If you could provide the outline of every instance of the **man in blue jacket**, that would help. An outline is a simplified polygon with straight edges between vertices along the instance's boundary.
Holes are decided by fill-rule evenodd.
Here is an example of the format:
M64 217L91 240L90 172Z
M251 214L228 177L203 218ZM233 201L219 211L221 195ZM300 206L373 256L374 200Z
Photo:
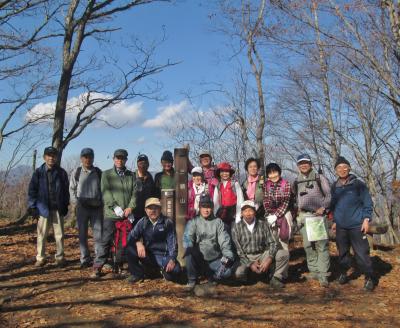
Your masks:
M177 257L178 251L175 227L174 222L170 219L161 214L161 204L159 198L148 198L145 203L145 208L146 216L139 220L135 227L130 234L128 244L128 264L131 275L127 280L133 284L144 279L144 266L148 267L159 268L166 280L172 280L176 281L180 273L181 269Z
M64 251L64 217L67 213L70 198L68 176L65 170L60 167L57 163L58 153L57 149L53 147L47 147L44 151L44 162L33 174L29 185L28 196L28 206L30 214L34 217L38 219L37 228L37 253L35 266L41 267L46 263L45 250L45 245L50 225L52 223L56 242L56 247L57 251L55 257L57 266L65 266Z
M344 284L349 280L345 272L351 267L350 246L354 249L355 258L359 268L365 276L364 290L372 291L376 284L375 278L369 253L369 246L366 234L368 233L369 227L369 223L372 219L373 207L373 203L366 185L350 172L351 169L350 164L345 158L340 156L335 164L335 169L338 179L332 187L332 200L331 207L334 223L331 229L336 230L336 242L339 253L339 262L341 269L341 273L338 280L339 284Z

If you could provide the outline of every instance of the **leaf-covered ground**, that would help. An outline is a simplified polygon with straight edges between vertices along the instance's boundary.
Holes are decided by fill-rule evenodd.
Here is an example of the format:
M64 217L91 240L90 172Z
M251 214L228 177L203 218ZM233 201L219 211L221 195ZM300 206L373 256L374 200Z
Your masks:
M306 270L304 254L300 241L296 239L292 246L290 268L290 279L283 291L274 291L262 282L249 286L217 286L215 294L204 298L189 295L181 285L166 282L161 279L147 280L137 285L129 285L124 280L115 278L110 273L97 280L90 279L91 269L81 270L79 266L79 244L76 230L70 228L66 232L65 247L68 264L65 268L56 268L52 258L55 251L55 242L48 242L47 250L52 256L44 268L34 267L36 238L35 227L32 223L16 228L8 225L4 220L0 225L0 296L1 302L0 327L400 327L400 301L399 290L400 268L400 248L380 247L372 252L373 262L380 276L380 284L372 294L362 291L363 277L358 277L343 287L332 281L329 289L323 289L314 281L306 281L302 276ZM334 274L336 265L336 247L331 243L332 264Z

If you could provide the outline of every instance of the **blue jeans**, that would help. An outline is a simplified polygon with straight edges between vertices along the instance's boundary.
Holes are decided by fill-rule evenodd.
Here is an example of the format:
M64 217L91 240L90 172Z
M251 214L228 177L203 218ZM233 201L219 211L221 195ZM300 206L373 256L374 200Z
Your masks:
M221 258L216 259L211 261L205 261L202 255L199 251L191 254L187 254L185 257L186 261L186 265L188 280L190 282L196 282L200 275L205 275L207 279L211 280L215 280L215 274L220 270L222 265ZM225 270L220 279L222 280L229 278L232 274L232 267L230 267Z
M91 260L90 251L88 247L88 229L89 221L91 226L93 234L95 252L96 260L99 253L99 249L102 236L103 207L93 208L84 207L78 202L76 210L78 228L79 230L80 254L80 263L89 263Z
M169 281L174 281L178 280L181 269L179 262L175 260L175 265L174 269L170 272L166 272L165 268L169 261L167 256L158 254L153 254L150 250L146 249L146 258L138 258L136 244L130 241L128 244L127 250L128 254L127 258L129 270L132 276L139 278L143 278L144 276L145 267L158 268L162 271L164 278Z

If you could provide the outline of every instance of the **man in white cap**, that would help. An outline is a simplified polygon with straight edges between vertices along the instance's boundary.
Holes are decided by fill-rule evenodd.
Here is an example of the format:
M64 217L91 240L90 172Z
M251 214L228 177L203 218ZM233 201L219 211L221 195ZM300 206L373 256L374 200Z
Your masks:
M131 283L135 283L144 279L145 267L150 267L160 269L163 275L166 280L177 280L181 270L179 263L177 259L178 250L175 226L174 222L170 219L161 214L161 204L159 198L148 198L145 203L145 208L146 216L139 220L135 227L130 234L128 244L128 264L131 276L127 279Z
M329 287L328 281L330 264L329 245L328 234L326 239L315 241L309 241L307 233L306 217L311 216L317 216L323 219L325 226L327 226L326 211L330 204L331 200L331 193L329 181L323 175L316 172L313 168L311 158L308 154L300 154L297 159L297 164L299 173L293 184L293 192L296 198L297 210L297 222L300 227L300 231L303 239L303 246L306 254L307 264L310 274L305 278L318 280L321 287Z
M288 251L281 248L279 242L276 241L267 221L256 219L256 206L253 200L246 200L241 205L241 213L242 219L233 226L232 233L232 238L235 245L240 260L240 264L235 273L237 279L243 281L247 281L250 271L258 276L265 275L272 277L270 280L270 286L274 288L284 288L283 280L287 278L289 255Z

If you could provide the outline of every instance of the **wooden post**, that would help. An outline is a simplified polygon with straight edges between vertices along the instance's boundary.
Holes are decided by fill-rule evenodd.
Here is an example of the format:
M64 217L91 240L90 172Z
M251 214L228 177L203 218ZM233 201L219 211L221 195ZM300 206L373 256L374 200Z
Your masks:
M169 218L173 220L175 220L175 189L162 189L161 192L161 198L162 214Z
M188 192L187 188L188 182L188 148L176 148L174 151L175 173L175 180L176 184L175 189L175 216L176 228L178 244L178 259L181 265L184 266L183 256L184 252L183 245L183 236L186 224L187 204Z

